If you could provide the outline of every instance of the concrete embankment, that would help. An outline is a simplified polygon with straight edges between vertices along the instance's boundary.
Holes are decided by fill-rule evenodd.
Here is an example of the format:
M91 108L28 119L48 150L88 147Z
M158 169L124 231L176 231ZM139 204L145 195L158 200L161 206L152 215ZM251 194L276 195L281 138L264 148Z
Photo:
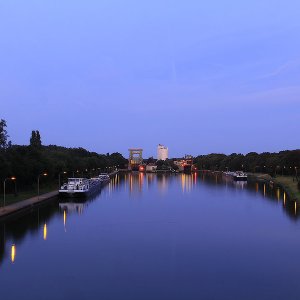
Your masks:
M57 196L59 195L58 191L53 191L42 195L33 197L16 203L5 206L0 208L0 220L2 220L16 214L23 213L26 211L45 203L46 201L51 200Z
M119 171L119 170L117 170L108 174L110 176L108 177L112 177L120 172Z

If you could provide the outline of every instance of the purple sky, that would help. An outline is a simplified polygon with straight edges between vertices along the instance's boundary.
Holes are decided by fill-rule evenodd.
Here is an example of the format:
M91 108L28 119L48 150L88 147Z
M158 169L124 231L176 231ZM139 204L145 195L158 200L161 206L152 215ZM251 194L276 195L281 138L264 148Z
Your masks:
M258 152L300 148L299 135L300 125L300 4L298 0L282 1L272 0L232 1L204 1L193 0L181 1L162 0L140 1L106 0L98 1L18 0L0 1L0 118L6 119L12 142L16 144L28 144L31 130L40 130L43 144L55 144L70 147L82 147L101 153L118 151L127 156L127 148L132 147L143 147L146 156L156 156L156 146L160 143L169 146L171 156L181 156L187 153L195 155L213 152Z

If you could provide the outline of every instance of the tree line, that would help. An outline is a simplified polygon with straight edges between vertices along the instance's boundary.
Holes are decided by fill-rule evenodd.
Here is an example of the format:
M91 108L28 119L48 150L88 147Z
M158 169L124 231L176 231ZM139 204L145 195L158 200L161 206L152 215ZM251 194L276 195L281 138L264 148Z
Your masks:
M39 130L33 130L29 141L29 145L22 146L12 144L9 138L6 121L2 119L0 121L0 176L1 182L8 177L13 176L17 177L18 182L18 186L29 186L35 183L38 175L47 171L47 181L56 181L60 173L67 172L69 177L74 176L79 176L86 177L96 175L97 173L106 171L115 167L122 168L126 168L128 161L120 153L104 154L100 154L81 148L69 148L53 145L46 146L42 145L41 136ZM266 152L259 154L255 152L251 152L245 155L241 154L233 153L229 155L221 154L216 154L200 155L194 158L194 163L199 170L227 171L234 171L241 170L247 172L255 172L267 173L273 176L278 174L287 175L298 175L298 170L300 166L300 150L292 150L290 151L282 151L278 153L272 153ZM150 157L147 162L157 163L159 169L176 168L172 160L162 161L157 161Z
M7 132L7 125L5 120L1 119L0 124L0 177L1 181L14 175L17 179L18 188L25 188L35 184L39 175L46 172L48 174L43 181L52 182L57 181L58 175L67 172L66 176L70 177L74 176L79 177L85 177L94 176L102 172L106 172L118 168L125 168L127 161L120 153L104 154L99 154L95 152L91 152L82 148L69 148L53 145L46 146L42 145L41 136L38 130L32 131L29 141L29 145L15 145L8 141L9 136Z
M277 153L272 153L266 152L259 154L255 152L251 152L245 155L241 154L233 153L229 155L221 154L211 154L198 156L193 160L199 170L205 170L205 169L217 171L237 171L239 170L247 172L260 173L267 173L273 176L278 174L283 175L297 175L300 164L300 150L288 150L284 151L281 151Z

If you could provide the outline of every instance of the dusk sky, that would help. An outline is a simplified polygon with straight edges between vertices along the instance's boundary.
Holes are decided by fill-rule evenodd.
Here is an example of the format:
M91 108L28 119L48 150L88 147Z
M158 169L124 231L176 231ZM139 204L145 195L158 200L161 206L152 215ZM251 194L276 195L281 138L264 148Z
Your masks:
M157 0L146 1L100 0L89 1L63 0L0 0L0 117L7 121L9 135L14 144L29 144L31 130L39 130L44 145L53 144L69 147L82 147L99 153L120 152L125 156L129 147L142 147L145 151L145 157L156 156L156 148L159 143L169 146L170 157L211 153L255 152L274 151L300 148L300 0L209 1L189 0L185 1Z

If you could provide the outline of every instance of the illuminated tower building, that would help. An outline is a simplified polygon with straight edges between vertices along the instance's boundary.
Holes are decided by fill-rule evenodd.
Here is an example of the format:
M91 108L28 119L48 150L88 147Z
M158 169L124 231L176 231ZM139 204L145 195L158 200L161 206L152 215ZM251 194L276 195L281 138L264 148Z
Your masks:
M160 160L164 160L168 159L168 148L160 144L159 144L157 148L157 159Z

